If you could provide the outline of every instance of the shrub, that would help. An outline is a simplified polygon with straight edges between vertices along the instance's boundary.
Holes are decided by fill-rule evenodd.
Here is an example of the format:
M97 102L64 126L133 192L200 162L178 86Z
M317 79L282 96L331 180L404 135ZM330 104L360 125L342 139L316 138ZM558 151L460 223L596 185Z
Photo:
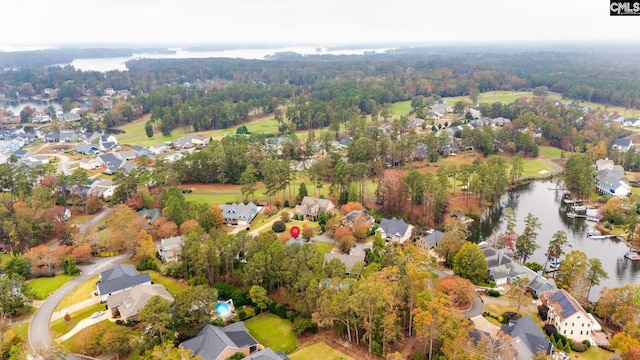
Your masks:
M546 321L548 318L548 314L549 308L545 305L539 305L538 308L538 313L540 317L543 321Z
M498 297L502 294L497 290L493 290L491 289L487 291L487 294L490 296L494 297Z
M245 320L247 318L247 314L243 309L238 311L238 316L241 321Z
M592 346L591 345L589 340L586 339L581 342L588 347Z
M215 326L222 327L224 326L224 321L223 319L218 317L219 318L214 319L211 323Z
M306 331L306 330L311 328L313 324L311 320L307 318L301 317L303 316L297 316L293 322L293 329L297 335L300 335Z
M553 335L557 334L557 331L556 327L552 324L545 324L543 328L544 331L547 335L548 336L552 337Z
M571 350L578 352L585 352L589 347L583 343L572 342L570 348L571 346Z
M505 323L509 321L510 320L517 320L521 318L521 315L520 315L515 312L506 312L502 314L502 316L505 320Z
M285 212L282 213L280 217L282 222L286 223L289 222L290 222L290 218L289 213L285 211Z
M280 220L276 221L275 221L272 226L272 230L277 233L281 233L285 231L286 230L286 226L284 222Z
M291 207L290 204L289 200L285 200L284 202L284 206L285 208L289 208Z
M287 312L286 307L280 304L277 304L275 308L275 313L281 318L286 319L287 317Z

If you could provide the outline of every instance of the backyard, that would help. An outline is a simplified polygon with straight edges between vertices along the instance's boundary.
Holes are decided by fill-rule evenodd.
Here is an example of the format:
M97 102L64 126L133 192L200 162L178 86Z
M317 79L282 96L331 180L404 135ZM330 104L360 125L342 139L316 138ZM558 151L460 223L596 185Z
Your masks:
M45 277L28 280L27 283L31 288L34 293L36 299L41 300L46 299L49 295L68 282L74 278L72 276L62 275L52 277Z
M317 359L330 360L353 360L353 358L342 353L323 342L318 342L312 345L306 346L289 355L291 360L313 360Z
M295 334L293 331L293 326L291 322L272 314L262 314L245 321L244 323L250 333L258 342L266 347L270 347L273 351L282 351L286 353L293 352L298 346L298 342Z

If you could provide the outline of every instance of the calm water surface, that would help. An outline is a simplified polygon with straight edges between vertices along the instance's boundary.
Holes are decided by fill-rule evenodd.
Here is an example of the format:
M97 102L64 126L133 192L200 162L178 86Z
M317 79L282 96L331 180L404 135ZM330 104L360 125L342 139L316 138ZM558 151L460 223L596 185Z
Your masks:
M484 220L472 226L472 238L479 241L487 240L496 234L504 233L506 226L504 219L503 209L507 207L513 208L517 215L518 222L516 228L516 233L521 233L524 228L524 220L528 213L532 213L539 219L542 226L538 233L537 242L540 246L528 261L534 261L544 265L546 251L549 241L554 233L559 230L564 230L572 247L565 250L566 254L572 250L579 250L585 253L588 258L597 258L601 260L604 269L609 275L608 279L603 280L601 284L592 288L590 294L591 300L597 300L600 290L605 286L612 288L628 284L636 285L640 283L640 261L632 262L623 257L629 248L622 242L611 240L594 240L587 237L587 232L593 229L594 223L581 219L571 219L565 216L565 212L562 204L562 196L565 191L559 190L550 190L558 187L557 183L550 181L537 181L523 186L516 190L506 195L501 199L500 206L493 211L487 213Z

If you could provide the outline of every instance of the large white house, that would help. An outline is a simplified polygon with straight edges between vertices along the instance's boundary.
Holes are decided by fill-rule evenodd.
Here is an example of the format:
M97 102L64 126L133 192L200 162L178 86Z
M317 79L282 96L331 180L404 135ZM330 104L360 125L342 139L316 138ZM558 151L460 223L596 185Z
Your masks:
M414 227L411 225L406 223L404 220L393 217L392 219L382 219L379 226L378 230L383 238L393 241L393 242L402 243L410 238Z
M584 340L588 340L594 343L592 333L594 325L589 315L573 296L563 289L544 291L539 296L540 302L549 308L547 322L555 326L559 334L563 335L575 341L580 342Z

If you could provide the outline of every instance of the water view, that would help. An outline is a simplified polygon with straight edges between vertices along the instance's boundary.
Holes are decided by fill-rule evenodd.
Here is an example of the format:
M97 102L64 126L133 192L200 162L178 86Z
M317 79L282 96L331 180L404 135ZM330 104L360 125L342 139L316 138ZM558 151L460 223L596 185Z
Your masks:
M114 70L127 71L126 62L130 60L147 58L158 59L176 59L199 58L229 58L252 59L263 59L267 56L280 52L294 52L301 55L318 55L322 54L331 55L361 55L365 53L378 52L383 52L389 49L345 49L335 50L319 47L285 47L281 48L245 49L240 49L213 51L188 51L180 49L170 49L176 51L173 53L141 53L126 57L98 58L75 59L70 64L77 69L87 71L97 71L104 72Z
M640 284L640 262L635 262L625 259L624 254L629 250L624 242L606 239L602 240L595 240L587 237L587 232L594 229L594 223L579 218L571 219L566 216L562 204L562 195L566 192L561 190L551 190L559 187L557 183L550 181L537 181L522 186L502 198L499 207L486 215L484 220L474 225L472 231L472 238L479 241L490 239L493 235L504 232L506 228L506 223L503 218L503 209L507 207L513 208L517 215L518 222L516 228L516 233L521 233L524 228L524 220L529 212L538 217L542 226L538 233L537 241L540 246L528 261L534 261L544 265L545 255L549 241L554 233L559 230L564 230L572 247L565 250L568 254L572 250L579 250L583 252L590 258L597 258L601 260L604 269L609 275L608 279L603 280L601 284L592 288L590 294L590 300L597 300L600 290L605 286L610 288L630 284L635 285Z

